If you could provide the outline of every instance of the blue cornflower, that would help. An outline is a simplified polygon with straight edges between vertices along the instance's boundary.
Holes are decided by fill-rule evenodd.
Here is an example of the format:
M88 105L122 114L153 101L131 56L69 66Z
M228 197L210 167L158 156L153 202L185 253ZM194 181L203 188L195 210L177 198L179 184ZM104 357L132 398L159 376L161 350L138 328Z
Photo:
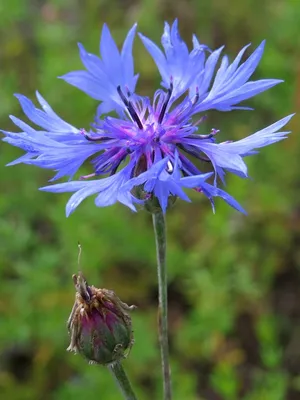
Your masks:
M164 51L143 35L139 36L153 58L161 75L163 89L156 90L153 100L135 94L135 88L138 77L134 72L132 48L136 25L130 30L120 53L108 29L104 24L100 44L101 58L87 52L80 43L80 56L86 70L68 73L62 78L95 99L101 101L96 118L89 130L74 127L61 119L38 92L37 98L42 109L37 108L29 99L21 95L16 95L25 114L40 130L34 129L19 119L11 116L12 121L21 129L21 133L3 132L6 136L3 140L26 151L25 155L14 161L10 165L21 162L55 170L56 174L52 181L67 176L70 181L44 187L40 190L55 192L74 192L67 204L66 211L68 216L87 196L96 195L95 204L100 207L111 205L118 201L135 211L135 203L158 203L165 213L170 200L177 197L190 202L184 188L192 188L208 197L213 206L213 198L219 196L239 211L245 212L233 197L218 187L219 181L224 182L225 171L228 171L242 177L247 177L247 168L243 158L256 153L257 149L284 139L289 132L280 129L290 121L291 115L239 141L217 143L218 130L214 129L205 134L199 134L199 127L206 116L200 114L208 110L230 111L236 109L250 109L239 106L241 102L274 86L282 81L274 79L249 81L263 54L263 41L247 60L240 63L248 45L242 49L231 64L226 56L221 56L223 47L213 51L193 37L193 49L189 51L187 45L181 40L176 20L171 27L166 22L162 40ZM79 180L71 180L84 162L89 159L93 167L93 172ZM213 166L211 173L204 173L191 161L193 157ZM113 110L117 116L102 116Z

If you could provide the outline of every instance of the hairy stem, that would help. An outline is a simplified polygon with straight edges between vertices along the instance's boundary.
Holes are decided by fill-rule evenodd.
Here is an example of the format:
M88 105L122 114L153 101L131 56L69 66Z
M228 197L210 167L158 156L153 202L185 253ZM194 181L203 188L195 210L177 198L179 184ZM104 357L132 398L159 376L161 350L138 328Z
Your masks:
M119 361L112 364L108 367L112 373L122 393L125 400L137 400L127 376L120 362Z
M158 325L161 354L163 379L164 391L164 400L172 400L171 387L171 377L169 361L168 334L168 315L167 282L166 257L166 229L164 216L162 212L158 212L153 214L152 213L156 244L157 260L158 282L159 295L158 318Z

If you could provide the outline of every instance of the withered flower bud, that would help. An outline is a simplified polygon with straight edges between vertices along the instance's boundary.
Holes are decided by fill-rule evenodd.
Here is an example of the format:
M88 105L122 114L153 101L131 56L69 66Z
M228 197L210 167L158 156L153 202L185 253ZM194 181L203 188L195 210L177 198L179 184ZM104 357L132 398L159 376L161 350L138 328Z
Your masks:
M71 342L67 350L83 355L90 362L105 365L113 363L127 356L134 342L132 328L131 316L127 312L133 310L136 306L129 306L118 298L113 291L105 289L100 289L88 285L83 275L79 272L79 274L73 276L76 292L74 305L68 321L68 328L71 338Z

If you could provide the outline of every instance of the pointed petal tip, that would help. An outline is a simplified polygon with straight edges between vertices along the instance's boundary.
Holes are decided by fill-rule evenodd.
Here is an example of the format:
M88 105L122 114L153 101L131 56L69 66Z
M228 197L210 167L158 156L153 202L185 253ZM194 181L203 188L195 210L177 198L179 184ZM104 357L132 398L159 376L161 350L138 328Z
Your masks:
M37 189L40 191L44 191L43 192L49 191L50 192L54 192L53 187L56 185L46 185L48 186L44 186Z
M136 21L130 29L130 31L135 31L138 25L138 24Z
M166 21L164 21L164 34L165 32L165 31L169 29L170 28L170 24Z
M140 38L142 41L145 37L147 40L147 37L140 32L137 33L137 34Z
M203 177L206 177L204 179L206 180L207 179L215 174L215 172L209 172L205 174L203 174Z
M266 39L263 39L259 45L258 45L257 49L261 49L259 48L264 49L266 43Z
M136 31L138 24L136 21L129 30L126 37L125 42L126 40L129 36L134 36L136 33Z
M178 24L179 26L178 22L178 18L175 18L171 26L173 30L175 30L177 33L179 29L178 28Z
M23 95L18 93L15 93L13 94L14 96L15 97L20 101L21 98L26 96Z
M295 115L296 115L296 111L295 113L293 113L287 116L286 118L289 118L288 121Z
M280 123L281 123L280 127L275 130L277 131L281 128L288 124L293 117L294 115L295 117L296 113L291 113L293 114L290 114L283 118L271 125L271 127L276 124L276 125ZM286 132L281 132L287 134L288 134L292 131L288 131Z
M109 38L110 38L114 41L113 37L112 36L109 28L107 24L105 23L104 23L102 28L101 35L100 44L104 39L104 41Z
M67 218L71 215L74 210L68 209L67 205L65 211L65 213Z
M56 77L59 79L63 79L61 80L67 81L68 77L69 79L69 74L71 74L76 71L70 71L72 72L68 72L62 75Z
M14 123L18 120L16 116L15 118L15 116L10 114L9 116L9 120L10 118L13 123Z

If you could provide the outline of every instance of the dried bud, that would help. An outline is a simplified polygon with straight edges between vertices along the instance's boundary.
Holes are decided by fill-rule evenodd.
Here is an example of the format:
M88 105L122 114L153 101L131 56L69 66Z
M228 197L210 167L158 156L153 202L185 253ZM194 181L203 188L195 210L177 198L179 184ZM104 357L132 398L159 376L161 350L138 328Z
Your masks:
M81 273L73 276L76 291L75 302L70 316L68 322L68 328L71 339L71 343L67 350L82 354L89 362L105 365L112 363L127 356L134 342L132 328L131 318L127 311L132 311L136 306L129 306L118 298L113 291L105 289L98 289L93 286L89 286Z

